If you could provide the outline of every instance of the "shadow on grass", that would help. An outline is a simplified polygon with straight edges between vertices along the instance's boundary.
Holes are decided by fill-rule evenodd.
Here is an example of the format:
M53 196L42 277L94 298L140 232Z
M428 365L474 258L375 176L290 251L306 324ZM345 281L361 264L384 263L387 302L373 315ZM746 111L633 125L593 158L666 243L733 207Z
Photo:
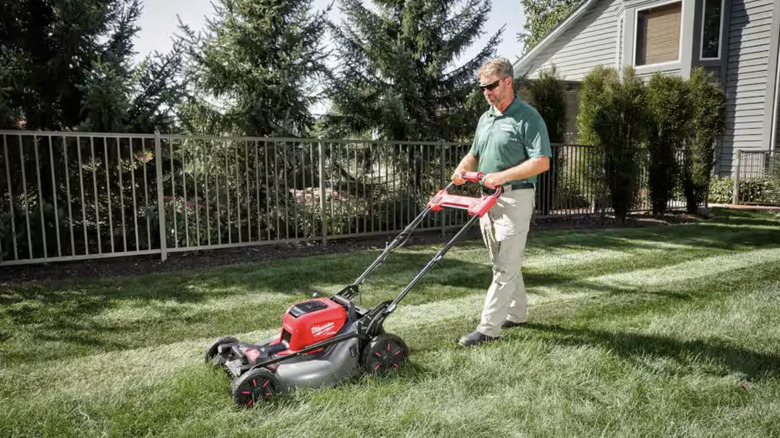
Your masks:
M606 349L626 359L638 362L640 358L647 356L672 359L682 365L701 368L700 362L712 362L727 372L741 374L750 379L780 376L780 356L762 353L741 347L702 340L679 341L668 337L643 334L614 332L583 328L574 328L553 324L529 323L526 328L540 332L551 342L576 347L587 345L595 345Z
M0 318L9 322L0 341L6 343L20 331L33 340L58 340L83 347L78 351L126 349L221 334L237 333L278 326L285 308L294 301L304 299L316 288L340 288L349 284L367 268L379 251L340 255L210 269L191 273L161 274L139 277L80 282L22 284L0 292ZM653 241L669 241L707 248L731 249L748 246L780 246L780 234L769 230L720 226L713 224L697 224L693 226L622 230L612 232L584 233L581 239L570 234L539 238L538 246L556 248L571 246L583 251L605 248L632 251L639 245L652 246ZM448 257L417 287L434 293L420 294L412 292L403 304L418 304L459 297L487 287L490 280L490 270L485 262ZM431 251L395 254L367 281L384 285L381 293L394 297L435 254L437 249L431 247ZM584 277L578 270L555 272L524 270L524 277L529 287L568 283L567 287L616 294L637 292L632 289L615 288L606 291L604 286L575 281ZM265 291L289 295L289 299L274 300L267 304L252 304L216 311L207 307L192 309L177 304L194 304ZM96 322L91 318L108 310L125 308L151 308L151 318ZM600 274L630 271L637 267L627 264L606 269L597 266ZM463 242L466 249L483 249L480 242ZM735 219L750 224L764 219L747 216ZM671 293L666 299L688 299L688 294ZM671 257L658 262L662 264L678 263ZM448 286L446 292L438 293L437 285ZM379 287L374 287L371 294L378 295ZM66 348L60 356L69 354ZM124 344L118 339L131 341Z

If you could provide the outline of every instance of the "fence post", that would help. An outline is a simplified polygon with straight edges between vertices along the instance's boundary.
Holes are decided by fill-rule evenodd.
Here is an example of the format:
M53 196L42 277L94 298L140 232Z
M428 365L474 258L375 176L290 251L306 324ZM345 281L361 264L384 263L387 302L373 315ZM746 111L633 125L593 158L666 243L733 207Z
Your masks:
M735 205L739 205L739 183L741 167L741 160L742 150L737 150L737 155L736 170L734 176L733 182L733 186L732 203Z
M322 228L322 242L323 246L327 246L327 218L325 208L325 197L326 193L325 188L325 158L324 147L321 139L319 139L318 144L319 165L320 195L321 226Z
M440 176L441 178L440 189L444 188L446 184L446 179L445 181L446 174L445 151L443 139L439 141L440 153ZM447 215L446 210L442 210L439 216L441 221L441 238L444 239L446 231L445 223L446 215Z
M166 225L165 216L165 209L163 197L163 161L161 151L161 140L159 131L155 130L154 134L155 148L155 157L157 188L157 210L159 221L159 231L161 258L162 261L166 261L167 257Z

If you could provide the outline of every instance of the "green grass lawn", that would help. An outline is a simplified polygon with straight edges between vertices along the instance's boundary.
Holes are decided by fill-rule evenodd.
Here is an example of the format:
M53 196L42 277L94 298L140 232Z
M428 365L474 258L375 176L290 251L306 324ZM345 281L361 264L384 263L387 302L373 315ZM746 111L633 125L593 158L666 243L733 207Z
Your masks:
M300 390L254 410L238 409L230 399L227 376L203 364L201 354L211 339L224 334L252 342L277 333L285 309L316 291L331 295L356 278L379 252L366 252L139 277L2 285L0 299L0 436L200 436L361 437L396 436L422 437L587 436L780 436L780 221L766 213L716 210L713 221L649 228L535 233L530 237L524 274L531 302L529 327L504 331L501 340L472 349L459 348L454 341L476 327L490 274L486 250L478 240L461 243L412 291L386 323L387 330L403 337L411 349L410 364L393 379L356 378L338 387L318 391ZM402 248L364 285L363 306L394 297L437 251L439 246Z

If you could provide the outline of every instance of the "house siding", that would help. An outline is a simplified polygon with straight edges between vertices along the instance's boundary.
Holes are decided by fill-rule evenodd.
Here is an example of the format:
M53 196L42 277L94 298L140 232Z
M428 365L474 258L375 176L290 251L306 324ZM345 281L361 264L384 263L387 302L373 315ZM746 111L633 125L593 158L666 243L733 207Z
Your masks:
M771 32L774 6L772 0L731 1L730 18L726 48L728 52L725 90L726 94L726 131L723 138L721 159L719 172L723 175L733 174L736 150L757 151L770 148L763 135L767 85L769 80L769 42L772 37Z
M618 48L618 7L622 4L621 0L609 0L595 6L581 17L552 43L539 53L526 71L518 71L517 74L527 74L530 79L536 79L540 71L546 69L554 63L561 77L574 81L582 81L593 68L599 65L605 65L614 66Z

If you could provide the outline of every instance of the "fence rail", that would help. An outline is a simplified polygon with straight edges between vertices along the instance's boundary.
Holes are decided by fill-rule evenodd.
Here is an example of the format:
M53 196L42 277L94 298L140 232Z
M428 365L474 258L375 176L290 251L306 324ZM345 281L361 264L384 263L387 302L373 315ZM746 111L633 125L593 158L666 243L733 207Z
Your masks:
M772 189L768 178L774 167L779 166L778 155L775 151L749 151L739 150L737 154L736 167L733 190L733 202L737 205L766 204L772 202L766 197L766 192Z
M418 214L432 194L441 189L470 145L463 143L197 136L149 134L1 131L2 142L0 190L0 266L71 260L158 254L165 259L169 253L235 247L397 233ZM537 216L568 216L595 213L603 204L604 188L590 171L602 161L598 152L592 147L576 145L555 145L551 171L544 174L537 184ZM426 217L419 231L458 229L468 220L461 211L447 211ZM637 211L650 209L644 189L637 193ZM646 171L640 175L640 187L646 187Z

